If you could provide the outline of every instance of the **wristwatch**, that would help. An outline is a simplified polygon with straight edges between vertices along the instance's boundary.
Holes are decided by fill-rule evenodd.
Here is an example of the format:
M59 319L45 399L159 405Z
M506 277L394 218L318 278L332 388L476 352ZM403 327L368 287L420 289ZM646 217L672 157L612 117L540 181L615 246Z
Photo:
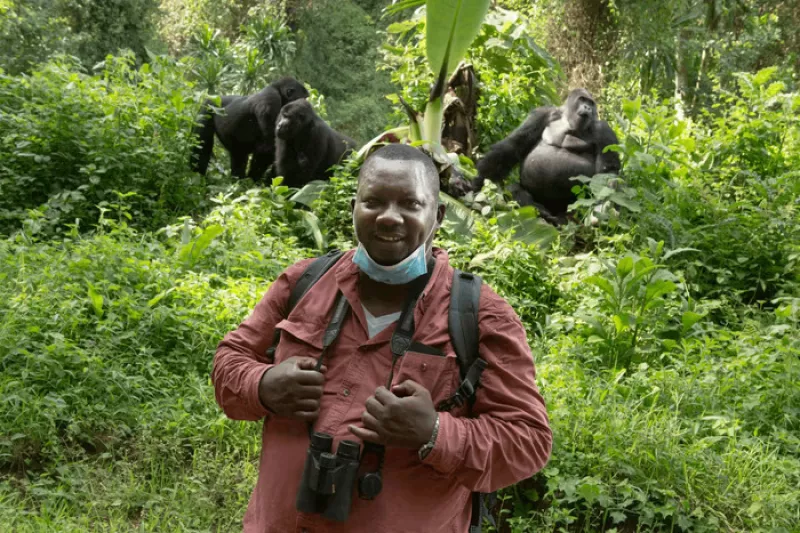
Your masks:
M418 452L419 459L422 460L427 456L434 447L438 434L440 422L439 415L437 412L437 414L430 440L419 449Z

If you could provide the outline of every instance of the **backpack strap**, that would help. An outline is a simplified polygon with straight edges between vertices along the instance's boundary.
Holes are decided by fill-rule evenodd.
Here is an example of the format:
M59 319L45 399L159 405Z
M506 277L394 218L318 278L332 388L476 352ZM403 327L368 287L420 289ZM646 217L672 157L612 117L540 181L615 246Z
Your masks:
M462 381L456 392L449 398L439 403L436 407L438 411L448 411L469 402L470 408L475 399L475 394L483 371L488 365L484 359L480 358L479 349L479 322L478 318L482 280L479 276L455 269L453 277L448 323L450 337L455 351ZM495 493L487 494L472 492L472 509L469 533L481 533L483 519L487 518L492 526L496 525L487 504L487 500L491 501Z
M478 316L482 281L480 277L473 274L456 269L453 276L448 321L449 332L456 355L462 381L455 393L451 396L437 404L436 409L440 411L448 411L460 406L467 402L472 403L483 371L489 365L479 355L479 329Z
M289 294L287 316L289 315L296 305L309 289L320 280L323 275L335 265L342 256L343 252L339 250L332 250L322 256L315 258L306 268ZM280 330L276 329L274 335L272 344L266 351L266 356L269 362L274 362L275 351L280 340Z
M290 313L305 293L335 264L336 264L343 254L341 250L331 250L331 251L315 259L306 269L298 280L291 292L288 303L288 312Z

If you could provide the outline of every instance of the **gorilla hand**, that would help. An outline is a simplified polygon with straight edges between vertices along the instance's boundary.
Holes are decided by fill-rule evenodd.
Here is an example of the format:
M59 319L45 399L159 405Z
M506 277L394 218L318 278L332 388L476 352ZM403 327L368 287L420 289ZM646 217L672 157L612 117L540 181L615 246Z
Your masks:
M320 400L323 393L324 374L327 367L321 367L320 372L316 370L317 361L309 357L291 357L283 362L267 370L263 375L259 384L259 399L266 408L278 415L304 421L313 421L318 417Z

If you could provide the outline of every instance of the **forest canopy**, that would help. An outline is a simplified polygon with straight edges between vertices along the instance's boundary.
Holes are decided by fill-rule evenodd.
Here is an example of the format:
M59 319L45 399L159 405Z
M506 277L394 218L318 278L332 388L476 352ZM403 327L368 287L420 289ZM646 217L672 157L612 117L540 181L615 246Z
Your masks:
M317 115L361 145L398 126L414 129L408 108L428 114L438 75L428 60L425 1L404 10L380 0L247 1L221 0L0 0L0 531L238 531L257 473L261 426L226 419L215 403L209 374L216 343L244 319L278 275L295 261L354 246L350 203L360 162L355 155L336 166L329 182L291 190L279 178L257 181L232 177L226 151L219 146L205 176L189 170L197 113L209 98L256 93L283 75L303 81ZM492 531L796 532L800 519L800 25L800 3L778 0L537 0L492 2L463 58L476 74L472 145L452 163L469 180L477 175L475 163L541 106L559 106L572 88L588 88L619 142L610 147L622 160L619 176L602 173L575 181L576 198L566 223L555 228L538 219L535 208L516 206L502 185L491 183L458 199L442 195L449 212L435 244L448 250L453 266L478 274L512 305L525 326L554 433L552 460L540 474L500 492Z

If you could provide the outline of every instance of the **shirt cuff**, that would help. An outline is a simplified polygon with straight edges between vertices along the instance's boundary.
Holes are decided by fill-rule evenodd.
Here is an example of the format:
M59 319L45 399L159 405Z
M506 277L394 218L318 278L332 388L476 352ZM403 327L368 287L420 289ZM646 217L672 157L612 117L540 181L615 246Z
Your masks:
M257 364L247 374L245 388L248 404L253 413L262 418L269 416L271 413L261 402L259 394L259 388L260 382L264 374L275 365L273 364Z
M451 475L463 461L465 452L466 434L467 429L464 423L447 412L439 412L439 430L434 447L422 461L443 475Z

